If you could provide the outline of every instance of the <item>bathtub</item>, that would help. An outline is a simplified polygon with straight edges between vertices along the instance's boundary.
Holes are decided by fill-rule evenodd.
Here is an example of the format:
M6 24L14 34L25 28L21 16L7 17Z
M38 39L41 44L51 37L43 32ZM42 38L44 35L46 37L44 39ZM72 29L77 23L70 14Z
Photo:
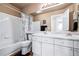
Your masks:
M21 47L21 45L19 41L18 43L14 43L9 45L6 45L2 47L0 47L0 56L9 56L17 52L18 51L20 51Z

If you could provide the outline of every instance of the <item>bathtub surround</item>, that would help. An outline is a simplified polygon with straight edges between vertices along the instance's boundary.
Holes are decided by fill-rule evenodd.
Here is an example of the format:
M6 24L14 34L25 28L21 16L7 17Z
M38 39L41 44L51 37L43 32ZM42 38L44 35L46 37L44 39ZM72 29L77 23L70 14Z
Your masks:
M18 48L17 46L19 45L15 45L15 47L11 47L9 48L6 46L14 44L23 40L23 36L21 35L23 35L22 28L22 20L18 17L13 16L5 13L0 12L0 55L7 55ZM7 47L3 49L2 47ZM4 53L4 51L5 51L5 52Z

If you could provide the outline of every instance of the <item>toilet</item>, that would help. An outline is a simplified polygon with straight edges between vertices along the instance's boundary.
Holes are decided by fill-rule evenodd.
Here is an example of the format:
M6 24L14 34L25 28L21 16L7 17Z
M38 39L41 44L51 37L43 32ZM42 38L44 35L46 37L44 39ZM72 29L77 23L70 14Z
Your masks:
M21 43L21 47L22 55L24 55L31 51L31 45L32 47L31 42L30 40L25 40L27 41L22 41Z

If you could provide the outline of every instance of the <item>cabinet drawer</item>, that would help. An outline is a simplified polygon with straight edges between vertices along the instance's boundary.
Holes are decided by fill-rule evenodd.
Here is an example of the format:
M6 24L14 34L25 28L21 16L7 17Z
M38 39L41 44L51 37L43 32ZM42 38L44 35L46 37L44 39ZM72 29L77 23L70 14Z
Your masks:
M54 43L54 39L46 37L42 37L42 42L47 43L55 44Z
M74 56L79 56L79 49L74 49Z
M41 37L35 36L34 37L33 35L32 40L39 41L41 42Z
M73 47L73 41L61 39L55 39L55 44L64 46Z
M74 41L74 48L79 48L79 41Z

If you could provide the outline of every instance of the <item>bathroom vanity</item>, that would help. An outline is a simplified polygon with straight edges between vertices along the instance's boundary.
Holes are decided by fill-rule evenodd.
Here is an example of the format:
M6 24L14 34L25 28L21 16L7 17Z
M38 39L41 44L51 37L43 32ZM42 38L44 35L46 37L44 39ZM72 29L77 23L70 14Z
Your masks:
M34 56L79 56L79 35L70 34L66 33L68 34L63 34L57 33L59 34L55 33L51 34L53 33L46 33L48 34L44 33L36 33L38 34L33 34L32 37L32 51Z

